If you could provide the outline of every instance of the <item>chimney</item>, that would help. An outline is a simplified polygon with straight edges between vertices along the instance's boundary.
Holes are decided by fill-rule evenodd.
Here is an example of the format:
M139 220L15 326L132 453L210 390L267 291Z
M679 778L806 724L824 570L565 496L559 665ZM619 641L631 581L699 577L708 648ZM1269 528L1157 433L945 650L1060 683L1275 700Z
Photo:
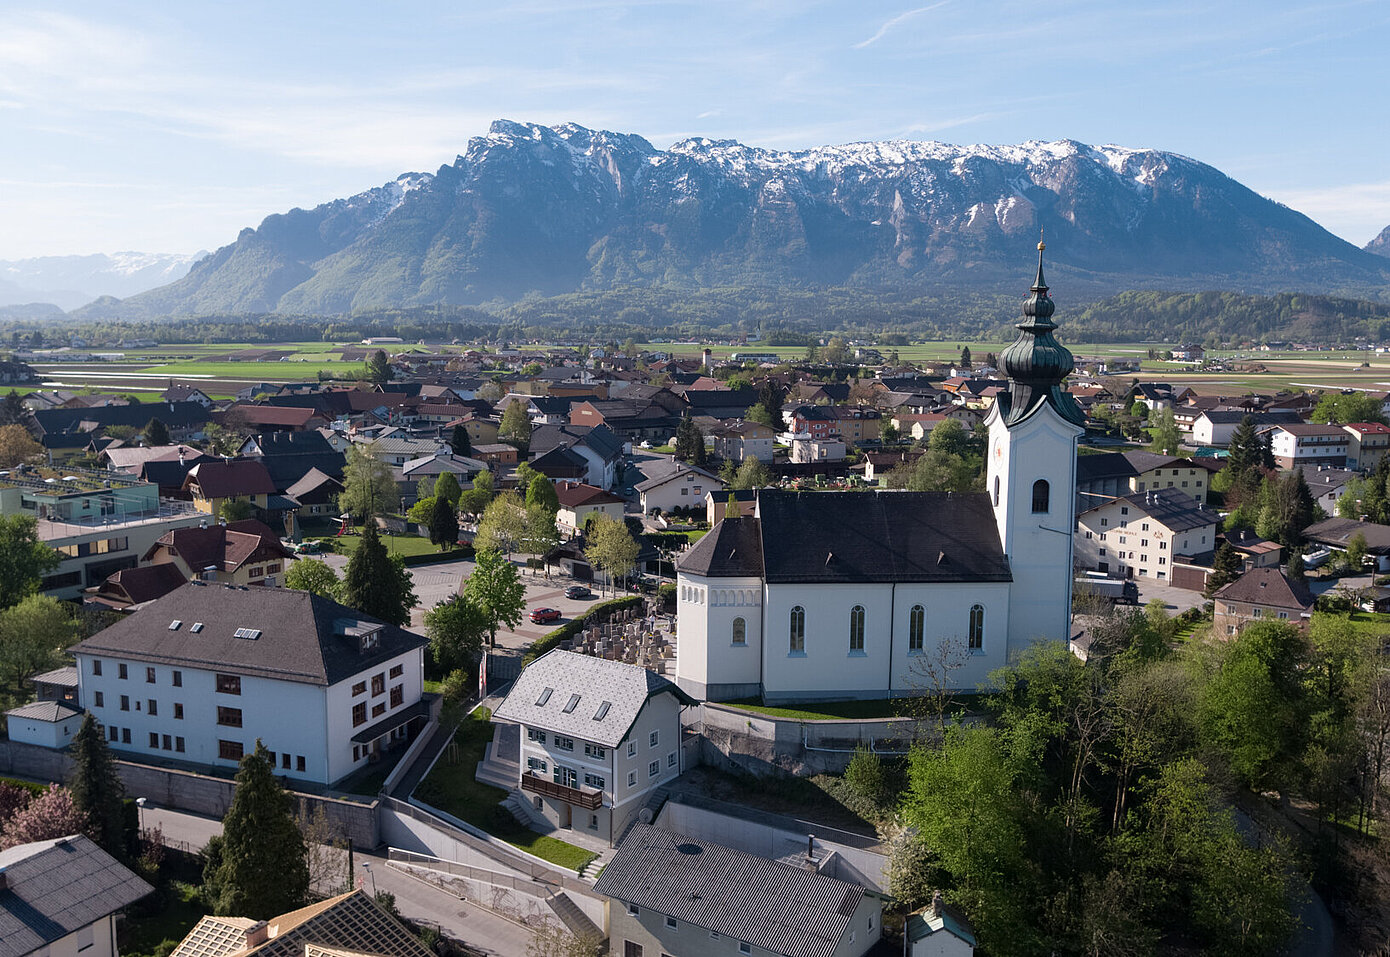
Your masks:
M259 946L267 942L269 938L269 929L267 921L261 920L245 931L246 938L245 942L248 949Z
M942 913L944 900L940 890L936 890L933 894L931 905L931 916L935 918L942 918Z

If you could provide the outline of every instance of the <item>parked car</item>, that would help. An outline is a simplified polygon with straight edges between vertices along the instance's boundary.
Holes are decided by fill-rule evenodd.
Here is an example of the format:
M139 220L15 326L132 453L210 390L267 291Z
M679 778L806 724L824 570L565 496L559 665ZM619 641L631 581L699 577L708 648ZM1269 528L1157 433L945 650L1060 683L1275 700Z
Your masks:
M560 611L556 609L548 607L541 607L532 609L529 616L532 623L541 624L556 621L560 619L561 615Z
M315 540L309 540L301 543L295 548L296 553L301 554L309 554L318 553L321 549L320 543Z
M565 589L564 596L568 599L584 599L591 598L593 594L589 588L581 585L572 585Z

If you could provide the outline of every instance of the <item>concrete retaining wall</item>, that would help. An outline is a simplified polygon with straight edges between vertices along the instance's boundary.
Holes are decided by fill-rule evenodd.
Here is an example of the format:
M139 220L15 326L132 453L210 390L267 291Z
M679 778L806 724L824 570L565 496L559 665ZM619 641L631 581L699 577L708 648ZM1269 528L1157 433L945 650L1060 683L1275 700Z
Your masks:
M869 747L883 754L907 751L914 736L928 733L929 724L898 718L833 721L805 721L772 717L706 702L701 708L703 721L702 762L716 767L761 775L835 773L844 772L859 745Z
M235 788L234 781L224 778L118 760L115 765L129 797L144 797L156 805L221 819L230 805ZM362 803L291 791L300 809L309 813L321 806L328 823L359 846L376 848L381 842L375 802ZM39 781L66 782L73 762L69 753L11 741L0 741L0 772Z

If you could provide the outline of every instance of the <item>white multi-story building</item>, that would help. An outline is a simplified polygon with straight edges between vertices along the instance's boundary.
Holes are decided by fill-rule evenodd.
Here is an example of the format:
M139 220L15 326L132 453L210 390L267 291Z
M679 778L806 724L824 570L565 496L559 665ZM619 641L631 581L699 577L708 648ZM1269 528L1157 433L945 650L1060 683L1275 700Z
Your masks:
M556 649L527 665L492 718L501 725L514 725L520 741L519 758L512 787L519 790L520 803L533 823L544 827L584 830L610 842L621 836L628 823L656 789L676 778L682 772L680 752L681 708L697 703L668 679L642 667Z
M1214 550L1220 516L1179 489L1166 488L1120 497L1088 509L1078 517L1078 536L1076 540L1076 562L1081 567L1127 578L1171 579L1173 562L1208 554Z
M1053 337L1052 312L1040 266L1017 341L1004 352L1000 363L1010 382L988 412L987 493L872 492L868 493L760 493L754 518L725 519L687 553L678 566L678 683L696 698L718 700L761 695L766 702L882 697L922 690L928 682L923 663L943 644L958 644L960 664L949 675L953 688L973 688L1026 644L1039 639L1065 640L1070 622L1076 447L1085 416L1060 384L1073 367L1072 356Z
M216 767L233 767L260 742L271 751L278 770L288 778L330 785L361 768L383 750L403 745L427 720L428 703L423 698L423 637L368 617L328 599L297 590L252 588L192 581L73 647L79 670L79 701L102 726L112 749L146 760L168 758Z

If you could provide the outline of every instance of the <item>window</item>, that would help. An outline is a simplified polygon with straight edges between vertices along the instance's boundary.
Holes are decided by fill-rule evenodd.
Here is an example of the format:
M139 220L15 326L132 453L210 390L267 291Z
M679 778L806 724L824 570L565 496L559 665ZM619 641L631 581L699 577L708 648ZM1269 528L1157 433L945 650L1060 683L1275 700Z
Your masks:
M751 954L751 945L745 942L740 942L739 947L739 953L745 955Z
M373 718L378 717L384 714L387 708L387 704L383 702L372 705L371 713Z
M1129 508L1126 506L1122 506L1120 511L1122 515L1129 515Z
M604 789L607 780L602 776L586 772L584 778L584 783L586 786L600 790Z
M584 746L584 752L586 756L596 759L601 760L605 759L607 750L606 748L587 742Z
M548 766L547 762L543 759L535 757L528 757L527 763L528 770L534 771L538 773L543 774L547 772Z
M185 752L185 739L180 736L175 736L175 751L179 753Z
M147 713L151 716L157 716L157 701L154 699L147 699Z
M219 758L223 760L229 760L240 761L244 754L244 750L241 742L223 740L219 740L218 744L219 750Z
M1107 555L1107 549L1103 547L1098 550L1099 556L1103 557Z
M242 713L241 709L223 707L219 706L217 710L217 725L240 728L243 724L242 719Z
M225 694L236 695L241 695L241 677L235 675L217 674L215 681L216 692Z
M674 768L677 763L677 752L672 752L668 753L667 764L667 768Z
M554 745L557 749L567 751L573 751L575 746L573 737L556 735L554 739Z
M118 679L125 680L128 678L128 674L127 665L124 663L118 663Z
M149 747L153 749L158 749L159 743L159 734L151 731L149 734Z
M122 744L131 744L131 730L128 728L122 728Z
M1148 531L1150 526L1147 522L1141 523L1141 531Z
M403 685L396 685L391 688L390 693L389 702L391 707L395 707L400 706L403 702Z
M156 683L156 669L153 667L146 667L146 679L147 683Z
M660 762L655 760L650 762L648 767L649 777L655 777L659 775L660 771Z
M998 507L1000 503L1001 489L1001 480L999 476L996 476L993 485L993 506Z
M1257 619L1262 617L1263 613L1263 609L1256 607L1252 607L1251 613L1252 617Z
M563 786L571 788L576 788L578 784L578 775L575 769L562 766L556 765L552 778L554 782Z
M120 698L120 711L130 711L130 701L129 696L123 694Z
M546 732L533 728L527 728L527 734L528 740L544 745L546 741Z
M361 681L353 684L351 691L352 697L366 693L366 681Z
M114 742L118 740L119 729L113 726L108 726L108 734L109 740Z
M403 674L403 665L397 664L390 669L389 676L391 678L401 677Z
M296 757L296 770L300 772L305 772L306 768L306 761L305 757L301 755Z
M971 651L983 650L984 623L984 610L981 604L976 604L971 607L969 617L968 646Z
M919 604L912 607L909 613L909 621L908 648L909 652L922 652L924 645L925 617L925 607Z
M1036 514L1048 512L1050 503L1050 485L1045 479L1039 479L1032 484L1032 512Z
M627 783L630 788L637 785L637 773L633 771L628 773L627 779Z
M366 707L366 703L358 703L352 707L352 718L353 726L356 727L366 723L367 719Z
M582 696L578 694L572 694L566 704L562 709L562 713L568 714L573 712L580 701Z
M665 919L665 927L672 929L676 929L678 925L677 920L673 917L667 916Z
M182 687L182 675L181 671L176 670L172 672L172 685L175 687Z
M789 653L794 654L804 653L805 623L805 611L803 607L798 605L791 609L789 617Z
M374 696L385 693L385 673L376 675L371 678L371 694Z
M850 612L849 629L849 649L851 653L858 652L862 653L864 649L864 634L865 612L863 605L854 605Z
M627 742L627 755L630 759L636 756L637 747L634 739Z
M746 620L742 617L736 617L732 623L732 644L741 646L746 644Z
M255 577L261 577L264 573L264 569L260 567L250 567L248 577L254 578Z
M287 770L290 768L291 756L287 753L282 755L282 769Z
M104 697L102 691L94 691L94 707L104 707Z
M173 717L177 720L182 720L184 717L184 709L182 703L175 703L174 708Z
M659 730L652 730L649 735L649 747L656 748L659 744Z
M91 664L91 674L94 676L102 676L102 661L99 659L92 659Z

